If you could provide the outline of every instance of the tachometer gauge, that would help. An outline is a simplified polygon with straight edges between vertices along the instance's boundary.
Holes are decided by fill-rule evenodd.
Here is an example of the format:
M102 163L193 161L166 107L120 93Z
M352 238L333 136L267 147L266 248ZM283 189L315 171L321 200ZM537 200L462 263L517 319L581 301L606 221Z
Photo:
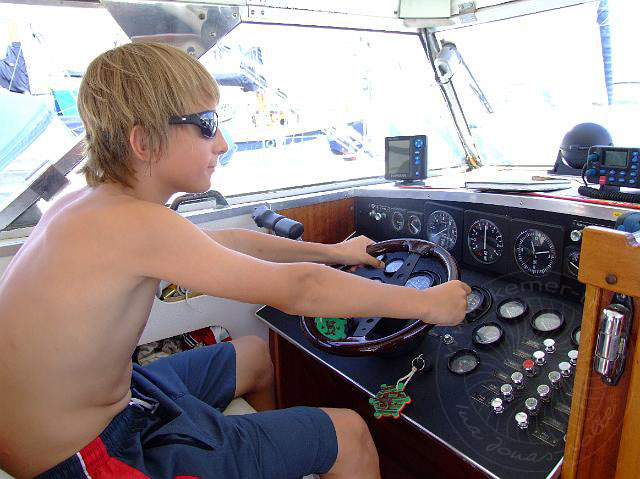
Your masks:
M469 230L467 241L469 250L474 258L481 263L486 264L492 264L499 260L503 253L504 243L502 234L496 225L491 221L487 219L480 219L473 222Z
M398 271L402 266L405 262L401 259L394 259L396 260L389 261L386 265L384 271L387 274L391 275Z
M438 210L431 213L427 220L427 239L432 242L441 246L449 251L452 250L456 243L458 234L455 219L447 212L442 210Z
M405 286L417 289L422 290L430 288L434 283L434 277L428 274L424 273L422 274L418 274L411 277L409 279L405 284Z
M541 333L548 333L556 331L564 325L564 317L560 312L549 309L544 309L537 312L533 317L531 321L531 325L534 330Z
M400 212L395 210L392 214L391 219L391 224L394 230L398 232L402 231L404 227L405 223L404 215Z
M484 346L493 344L499 341L503 336L503 328L498 323L492 322L487 322L476 327L472 333L472 341L477 345L482 345Z
M528 305L523 300L516 298L510 298L503 301L497 306L496 315L501 320L510 322L518 320L524 317L528 311Z
M452 355L448 362L448 369L455 374L462 375L469 373L476 369L480 363L480 360L478 356L473 350L465 349L458 351Z
M554 243L546 234L539 230L535 229L527 229L519 234L515 241L514 252L516 263L521 270L533 276L543 276L549 272L553 266L556 260L556 251Z

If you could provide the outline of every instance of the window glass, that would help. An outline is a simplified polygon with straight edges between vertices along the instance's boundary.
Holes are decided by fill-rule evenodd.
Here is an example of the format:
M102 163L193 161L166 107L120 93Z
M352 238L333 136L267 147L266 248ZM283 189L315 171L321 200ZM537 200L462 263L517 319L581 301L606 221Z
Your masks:
M77 91L85 68L95 56L108 49L128 41L127 37L104 8L1 4L0 13L0 142L0 210L4 209L8 202L21 192L49 165L56 162L78 141L83 129L76 107ZM79 176L73 182L82 182Z
M610 12L600 12L601 23L609 29L613 61L607 85L605 66L603 51L607 45L607 31L598 24L598 1L576 6L438 33L439 40L453 41L494 112L487 111L469 74L462 65L456 68L452 80L460 98L476 144L484 164L552 165L555 161L562 138L576 123L595 122L609 129L615 145L628 146L637 142L634 129L640 101L640 73L633 22L640 10L633 2L610 2Z
M229 162L214 173L212 187L226 195L273 190L289 187L379 176L384 175L384 138L388 136L423 134L428 135L428 166L432 169L461 165L464 157L449 115L418 36L413 35L287 26L241 24L200 59L217 80L221 89L221 102L218 108L225 135L232 140L234 152Z

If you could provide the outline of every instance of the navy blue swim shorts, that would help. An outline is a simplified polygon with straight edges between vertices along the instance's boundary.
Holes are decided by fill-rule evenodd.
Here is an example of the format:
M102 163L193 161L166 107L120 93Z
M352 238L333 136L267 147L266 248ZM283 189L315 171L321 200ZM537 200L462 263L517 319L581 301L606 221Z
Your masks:
M119 413L98 437L73 456L42 474L37 478L58 479L84 478L101 479L207 479L298 478L311 473L324 474L334 465L337 455L337 437L332 421L326 413L318 408L300 407L235 416L224 416L221 412L235 396L235 347L230 343L222 343L168 356L143 367L134 365L131 390L132 396L129 406Z

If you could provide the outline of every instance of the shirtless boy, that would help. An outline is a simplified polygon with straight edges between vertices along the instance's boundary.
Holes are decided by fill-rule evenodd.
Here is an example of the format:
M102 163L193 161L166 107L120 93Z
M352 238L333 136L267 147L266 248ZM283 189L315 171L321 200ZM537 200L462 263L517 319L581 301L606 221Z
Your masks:
M218 158L228 147L217 127L218 86L199 62L176 48L157 44L129 44L101 54L86 70L77 105L86 128L88 161L84 170L89 186L59 199L45 214L0 279L0 467L15 477L95 478L288 478L316 472L327 478L379 478L377 454L364 421L355 412L341 409L293 408L225 418L220 412L234 397L243 396L260 412L274 407L271 365L266 345L254 337L174 355L144 367L132 366L131 356L145 326L159 281L163 279L196 291L255 304L269 304L289 313L328 316L378 316L419 319L436 324L456 324L464 318L468 286L456 280L424 291L372 282L320 264L327 263L383 265L364 251L371 241L363 237L334 245L297 242L245 230L204 231L163 205L174 192L207 192Z

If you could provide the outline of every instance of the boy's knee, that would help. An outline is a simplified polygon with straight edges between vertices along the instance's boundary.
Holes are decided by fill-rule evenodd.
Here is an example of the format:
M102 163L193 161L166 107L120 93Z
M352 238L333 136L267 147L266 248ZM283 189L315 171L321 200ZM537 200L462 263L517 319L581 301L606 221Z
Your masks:
M336 433L351 445L359 448L362 446L372 446L373 444L368 426L362 417L355 411L348 409L332 409L329 414L333 421L336 429Z
M256 366L256 379L260 382L272 382L273 374L273 365L268 344L261 338L257 336L247 336L243 338L252 352Z

